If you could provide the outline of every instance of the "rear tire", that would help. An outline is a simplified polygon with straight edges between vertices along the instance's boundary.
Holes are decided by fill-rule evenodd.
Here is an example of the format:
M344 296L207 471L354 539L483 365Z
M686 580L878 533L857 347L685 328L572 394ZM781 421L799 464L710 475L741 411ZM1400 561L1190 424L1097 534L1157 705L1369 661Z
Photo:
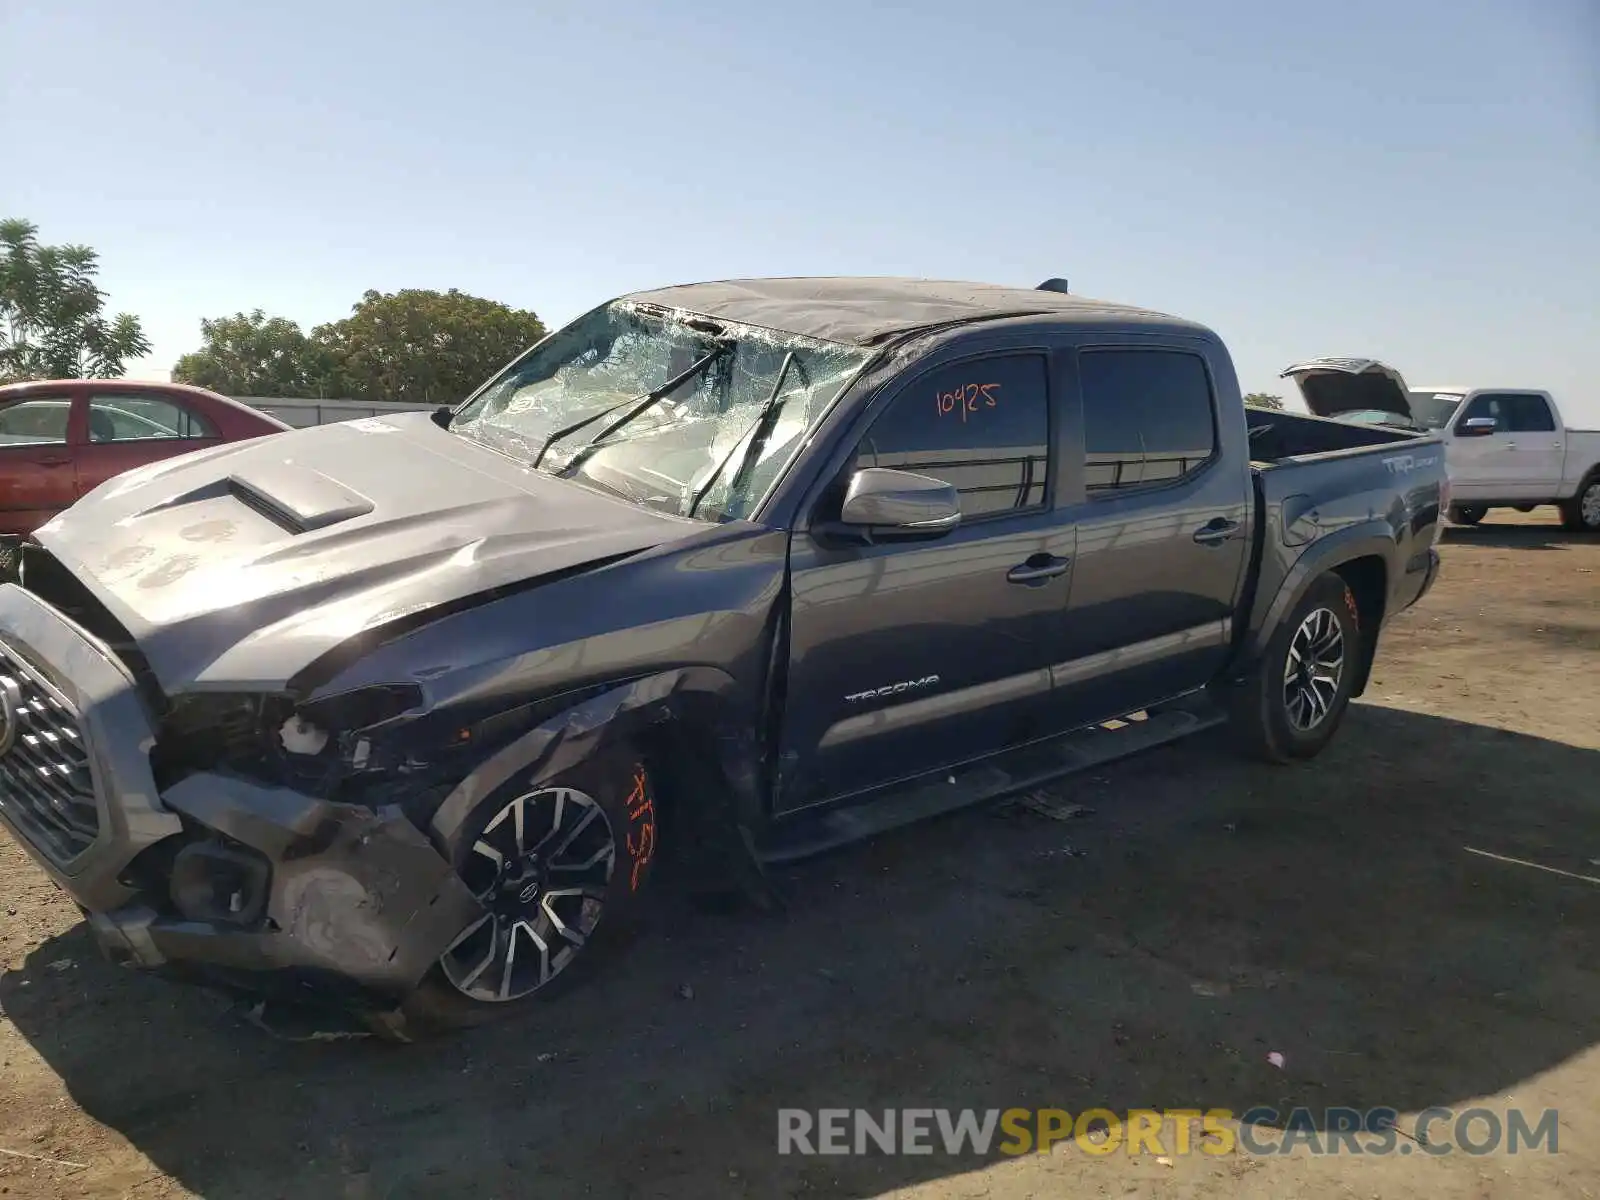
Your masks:
M1342 577L1330 572L1316 579L1277 630L1259 661L1229 695L1230 718L1235 739L1243 751L1262 760L1281 763L1314 757L1331 741L1348 707L1363 651L1359 609L1354 595Z
M657 852L658 822L654 788L642 759L621 749L599 761L586 762L546 781L515 780L488 796L462 825L449 849L458 874L485 905L487 915L470 922L382 1032L405 1039L515 1016L564 993L633 939Z
M1452 523L1465 526L1477 526L1486 516L1488 510L1485 506L1457 505L1450 508L1449 517Z
M1600 533L1600 472L1590 475L1579 487L1574 497L1560 505L1564 528L1571 532Z

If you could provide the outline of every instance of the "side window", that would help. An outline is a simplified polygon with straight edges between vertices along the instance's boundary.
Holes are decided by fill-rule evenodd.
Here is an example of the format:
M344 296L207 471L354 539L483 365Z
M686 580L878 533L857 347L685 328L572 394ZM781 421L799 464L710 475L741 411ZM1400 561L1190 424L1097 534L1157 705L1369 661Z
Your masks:
M158 439L189 439L213 437L216 433L201 416L170 400L154 395L124 394L98 394L91 398L89 416L90 442L103 443Z
M1188 352L1108 349L1085 351L1079 361L1084 410L1087 489L1091 496L1170 483L1198 470L1214 456L1217 441L1211 387L1203 359Z
M1542 396L1530 394L1513 394L1504 397L1509 411L1509 425L1512 432L1552 432L1557 428L1548 403Z
M64 445L67 441L71 401L67 398L22 401L0 409L0 447L16 445Z
M1496 422L1496 432L1507 432L1510 427L1509 422L1510 416L1506 397L1500 395L1484 393L1474 398L1461 418L1462 423L1468 420L1483 418L1493 418Z
M941 368L914 381L891 400L890 407L876 418L858 446L853 468L882 467L915 472L941 479L957 487L964 518L1042 506L1045 499L1050 438L1047 362L1041 354L1015 354L969 360Z

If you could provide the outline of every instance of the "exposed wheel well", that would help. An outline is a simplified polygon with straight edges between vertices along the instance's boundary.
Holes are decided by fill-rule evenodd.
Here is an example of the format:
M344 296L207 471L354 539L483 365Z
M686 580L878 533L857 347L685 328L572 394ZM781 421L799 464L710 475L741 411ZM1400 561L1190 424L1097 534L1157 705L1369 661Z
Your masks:
M1353 695L1361 695L1366 687L1377 645L1377 635L1383 621L1387 595L1387 568L1383 559L1374 555L1351 560L1333 568L1349 588L1356 602L1359 626L1362 632L1362 659L1359 664Z
M710 879L726 873L726 865L718 860L731 850L728 841L740 818L733 782L728 777L715 734L705 713L689 712L639 731L637 742L654 785L665 855L670 871L692 881L698 878Z

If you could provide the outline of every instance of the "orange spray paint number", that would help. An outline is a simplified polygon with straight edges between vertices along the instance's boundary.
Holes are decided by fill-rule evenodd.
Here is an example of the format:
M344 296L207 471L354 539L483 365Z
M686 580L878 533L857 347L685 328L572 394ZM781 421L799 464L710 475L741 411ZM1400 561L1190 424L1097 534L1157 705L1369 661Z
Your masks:
M653 857L656 843L656 830L654 805L643 766L635 764L633 786L625 802L629 823L625 841L631 863L630 890L637 891L644 872Z
M995 383L971 383L960 385L951 390L935 392L938 417L958 414L963 424L970 416L997 407L997 393L1002 385Z

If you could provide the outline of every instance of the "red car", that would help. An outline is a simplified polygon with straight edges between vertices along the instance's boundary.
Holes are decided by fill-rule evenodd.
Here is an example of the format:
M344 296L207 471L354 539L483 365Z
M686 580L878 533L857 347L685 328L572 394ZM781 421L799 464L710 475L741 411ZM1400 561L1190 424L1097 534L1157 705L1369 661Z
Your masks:
M101 483L127 470L205 447L262 436L291 428L281 421L211 391L186 385L110 380L33 381L0 387L0 537L27 535Z

